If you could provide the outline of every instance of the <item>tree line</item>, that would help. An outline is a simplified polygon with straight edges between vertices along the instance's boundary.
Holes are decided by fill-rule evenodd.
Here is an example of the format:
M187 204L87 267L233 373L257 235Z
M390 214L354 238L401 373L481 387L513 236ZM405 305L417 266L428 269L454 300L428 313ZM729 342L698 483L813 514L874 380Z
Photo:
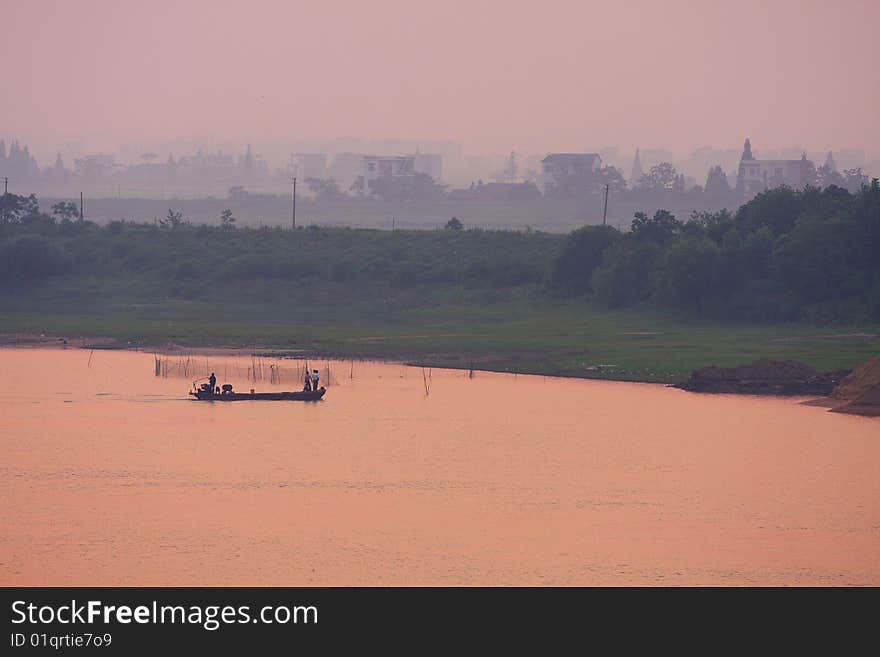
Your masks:
M217 287L252 282L272 290L272 283L317 286L336 283L354 290L359 286L387 286L389 290L421 286L502 289L543 286L547 263L554 258L564 237L536 231L491 231L467 228L455 217L438 231L397 230L393 231L310 226L292 230L279 227L239 228L230 209L221 212L219 227L193 223L180 212L170 208L166 216L151 223L113 221L103 226L78 218L59 205L51 214L40 211L36 198L8 195L0 201L0 278L6 291L17 291L35 285L51 285L55 280L87 278L134 282L156 294L197 297ZM276 290L283 301L283 285Z
M856 322L880 320L880 183L875 179L854 193L836 185L798 190L782 187L763 192L733 211L696 212L684 222L666 210L636 214L626 231L609 226L586 226L563 236L534 231L488 231L471 229L454 217L442 231L389 231L310 227L294 230L236 228L231 211L223 211L219 226L195 225L173 209L160 221L148 224L116 221L102 227L81 219L74 203L57 203L50 214L41 211L36 196L0 196L0 276L7 291L50 282L56 277L89 277L146 281L157 293L197 297L217 282L265 281L342 283L349 286L381 284L393 289L416 286L465 287L502 291L527 287L535 297L589 299L608 307L651 305L713 318L758 321Z
M877 178L854 194L839 186L798 190L782 187L762 192L735 211L697 212L684 222L662 209L650 216L637 212L627 233L608 226L588 226L571 232L551 269L551 286L559 293L571 296L590 295L609 307L649 304L688 310L701 316L730 319L769 321L807 320L819 322L880 320L880 188Z

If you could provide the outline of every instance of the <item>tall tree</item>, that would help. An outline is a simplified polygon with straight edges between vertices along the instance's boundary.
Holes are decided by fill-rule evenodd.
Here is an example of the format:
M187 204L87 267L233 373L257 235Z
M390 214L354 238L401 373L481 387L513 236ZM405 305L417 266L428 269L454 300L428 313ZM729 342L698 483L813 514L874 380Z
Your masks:
M612 226L585 226L570 233L567 237L560 254L554 262L551 272L551 284L565 294L576 295L592 291L591 276L601 263L602 253L622 236Z
M632 236L636 239L656 243L665 243L677 236L681 230L682 224L673 214L666 210L655 211L653 217L649 218L645 212L636 212L631 225Z
M639 183L639 187L647 191L654 192L661 192L670 191L674 188L678 174L674 166L668 162L663 162L651 167L648 173L643 175Z
M80 214L79 209L75 203L71 202L62 202L64 201L53 204L52 209L52 213L62 221L71 221L79 218Z
M724 194L730 192L730 186L726 175L719 164L710 168L706 179L705 190L706 194Z
M625 191L627 186L625 180L621 171L613 166L604 166L596 170L595 175L596 186L593 191L601 191L607 183L611 192L619 193Z

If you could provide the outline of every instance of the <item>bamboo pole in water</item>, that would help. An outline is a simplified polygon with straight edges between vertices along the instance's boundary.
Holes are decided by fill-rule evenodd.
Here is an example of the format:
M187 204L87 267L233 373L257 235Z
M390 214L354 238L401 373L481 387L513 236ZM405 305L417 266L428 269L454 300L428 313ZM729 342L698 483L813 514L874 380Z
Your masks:
M422 366L423 379L425 390L426 397L429 395L430 382L430 378L429 374L426 374L426 368Z

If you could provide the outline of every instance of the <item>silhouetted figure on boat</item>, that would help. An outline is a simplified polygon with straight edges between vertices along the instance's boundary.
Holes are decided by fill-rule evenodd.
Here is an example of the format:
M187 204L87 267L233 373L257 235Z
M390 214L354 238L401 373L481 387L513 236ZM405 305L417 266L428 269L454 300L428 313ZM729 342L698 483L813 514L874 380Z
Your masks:
M307 372L304 379L304 386L303 391L306 392L310 392L311 390L311 378L308 372Z
M312 373L312 389L316 392L319 388L319 373L317 369L314 369Z
M216 377L214 373L212 372L209 378L209 382L210 388L212 395L216 390Z

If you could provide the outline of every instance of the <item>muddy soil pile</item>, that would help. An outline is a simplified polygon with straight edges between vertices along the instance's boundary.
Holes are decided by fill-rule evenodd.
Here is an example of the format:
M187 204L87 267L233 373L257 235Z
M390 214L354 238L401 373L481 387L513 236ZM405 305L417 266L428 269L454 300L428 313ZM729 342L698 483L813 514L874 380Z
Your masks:
M831 396L836 399L848 402L831 409L835 412L872 416L880 416L880 358L873 358L859 365L834 390Z
M688 380L675 386L681 389L697 392L749 394L758 395L829 395L842 380L849 374L849 370L822 373L798 361L759 360L752 363L730 368L712 366L694 370Z

